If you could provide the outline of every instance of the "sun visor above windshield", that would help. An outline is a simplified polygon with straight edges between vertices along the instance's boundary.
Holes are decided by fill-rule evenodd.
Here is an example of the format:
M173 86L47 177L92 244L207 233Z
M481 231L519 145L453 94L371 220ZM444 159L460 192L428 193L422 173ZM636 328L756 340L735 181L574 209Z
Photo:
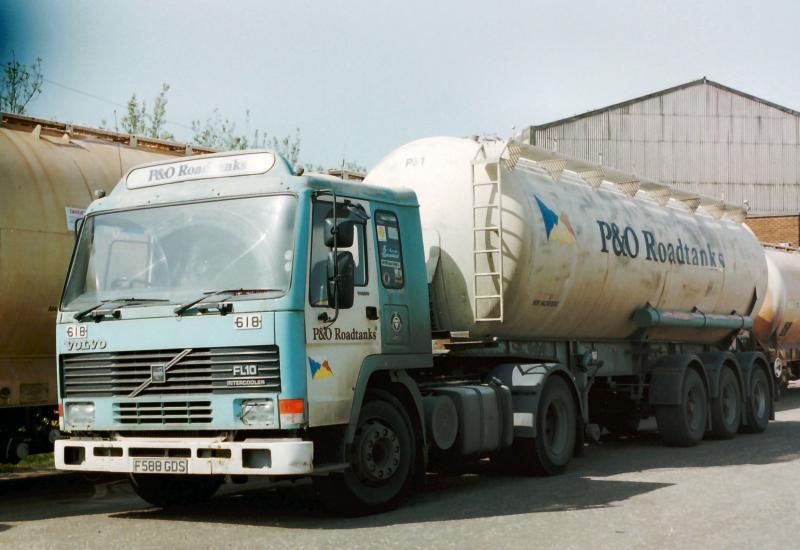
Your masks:
M162 163L135 168L130 171L126 178L126 185L128 189L136 189L191 180L263 174L272 169L276 162L276 156L273 152L260 152L206 156L198 157L174 162Z

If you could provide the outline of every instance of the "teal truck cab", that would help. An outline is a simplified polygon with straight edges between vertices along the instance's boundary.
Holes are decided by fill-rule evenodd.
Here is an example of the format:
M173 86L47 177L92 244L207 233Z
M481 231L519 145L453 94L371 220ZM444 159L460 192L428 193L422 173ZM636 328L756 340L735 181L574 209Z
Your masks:
M407 486L422 457L422 401L406 370L432 366L427 289L416 199L412 192L397 192L315 175L296 175L283 158L269 151L214 155L139 167L129 171L110 195L93 202L81 226L58 316L57 339L61 424L70 437L56 442L56 460L58 469L130 473L137 492L150 503L165 504L211 495L225 476L283 476L326 475L324 486L345 485L359 504L391 505ZM352 443L359 446L357 472L351 470Z

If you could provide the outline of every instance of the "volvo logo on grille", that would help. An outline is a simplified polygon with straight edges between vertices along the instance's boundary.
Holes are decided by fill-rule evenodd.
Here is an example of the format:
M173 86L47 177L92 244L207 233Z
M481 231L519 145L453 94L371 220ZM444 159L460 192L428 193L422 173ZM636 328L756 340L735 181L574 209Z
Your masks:
M165 365L151 365L151 379L153 383L165 383L166 379Z
M133 391L128 396L132 398L135 397L144 390L152 383L162 383L166 382L166 372L175 365L192 352L191 348L182 351L165 364L151 365L151 376Z

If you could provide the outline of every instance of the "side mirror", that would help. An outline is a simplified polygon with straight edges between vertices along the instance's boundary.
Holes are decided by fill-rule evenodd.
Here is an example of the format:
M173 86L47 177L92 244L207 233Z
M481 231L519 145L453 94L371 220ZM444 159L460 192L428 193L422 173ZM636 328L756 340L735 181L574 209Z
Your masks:
M343 309L347 309L352 307L354 300L354 279L355 265L352 253L348 252L338 252L334 258L334 252L330 251L328 257L328 306ZM338 274L338 282L335 276Z
M353 245L354 239L354 220L342 217L338 219L335 227L333 218L326 218L324 231L325 237L325 245L329 248L334 247L334 228L337 236L337 246L343 248L347 248Z

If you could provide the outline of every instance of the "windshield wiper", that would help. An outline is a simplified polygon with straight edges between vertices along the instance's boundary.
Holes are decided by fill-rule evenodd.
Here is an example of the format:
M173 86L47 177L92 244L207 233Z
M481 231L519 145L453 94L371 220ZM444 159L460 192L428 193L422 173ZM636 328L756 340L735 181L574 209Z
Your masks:
M212 306L217 305L225 299L238 295L253 294L274 291L282 291L282 289L272 289L268 288L254 289L247 289L241 288L239 289L227 289L225 290L204 292L202 297L196 298L177 307L174 311L176 315L181 316L188 310L193 308L204 301L204 305ZM221 298L210 302L205 301L216 296Z
M101 317L105 315L107 311L141 303L150 302L167 302L170 300L164 299L140 298L130 297L132 298L121 298L110 300L104 300L86 309L80 311L74 314L73 319L80 320L104 306L112 305L116 307L110 307L96 313L104 312L102 316L98 316L95 312L94 317Z

